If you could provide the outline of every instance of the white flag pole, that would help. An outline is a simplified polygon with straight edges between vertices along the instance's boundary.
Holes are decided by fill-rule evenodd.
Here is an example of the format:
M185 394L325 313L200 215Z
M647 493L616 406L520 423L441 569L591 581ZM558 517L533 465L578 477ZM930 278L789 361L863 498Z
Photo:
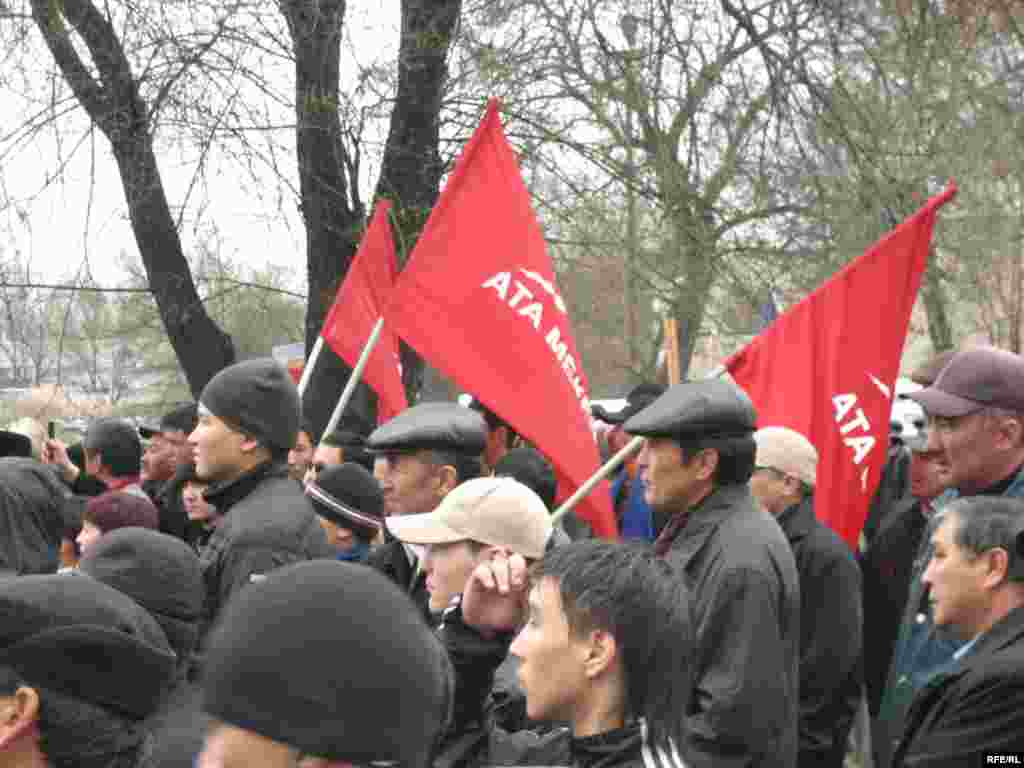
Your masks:
M630 442L611 458L567 500L551 515L551 525L556 525L579 501L593 490L596 485L613 473L629 456L641 447L645 438L641 436L636 436Z
M332 415L324 431L325 435L334 430L339 422L342 414L355 391L356 386L360 380L369 358L380 337L384 323L384 318L380 317L376 323L362 351L359 359L351 374Z
M322 350L324 341L322 335L319 335L312 350L308 359L305 364L297 387L300 398L302 397L307 387L317 360Z

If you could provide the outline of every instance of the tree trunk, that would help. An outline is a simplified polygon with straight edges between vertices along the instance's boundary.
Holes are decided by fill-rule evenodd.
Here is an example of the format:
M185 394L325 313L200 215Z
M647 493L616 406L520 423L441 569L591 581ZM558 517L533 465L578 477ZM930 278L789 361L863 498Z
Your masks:
M152 145L152 131L147 108L140 96L136 80L112 25L90 0L31 0L33 17L67 83L92 120L108 138L119 169L133 231L163 325L195 398L214 374L235 360L233 342L209 317L196 290L163 186ZM72 44L65 22L78 33L88 50L101 79L94 79Z
M402 25L398 64L398 84L376 197L392 199L400 262L403 266L438 197L441 177L444 170L439 153L439 117L447 74L447 56L461 11L462 0L402 0ZM423 360L403 342L401 350L404 382L410 402L414 402L423 382Z
M948 312L948 301L938 268L934 261L935 251L932 245L931 258L925 274L921 293L927 314L929 336L934 350L939 352L954 348L952 328Z

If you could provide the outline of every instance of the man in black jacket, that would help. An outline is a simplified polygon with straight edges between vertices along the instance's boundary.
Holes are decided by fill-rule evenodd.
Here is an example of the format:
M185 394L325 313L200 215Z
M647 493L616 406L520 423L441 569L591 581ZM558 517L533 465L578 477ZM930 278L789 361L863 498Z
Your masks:
M386 516L402 516L429 513L437 507L445 496L461 483L479 476L486 435L484 419L474 410L452 403L435 402L413 406L378 428L367 439L367 449L375 455L373 474L380 483L384 498ZM387 542L370 553L366 563L382 572L410 595L429 621L431 617L421 553L415 545L407 545L390 536Z
M1024 744L1024 501L978 495L951 502L937 517L938 526L932 537L933 553L922 580L929 588L935 626L951 628L963 644L954 654L955 664L935 676L914 696L892 767L932 768L992 764L985 756L1014 754L1019 757Z
M785 427L767 427L756 432L756 467L750 482L751 491L762 507L777 520L792 547L800 580L801 614L800 668L798 768L843 768L850 730L861 699L863 680L862 605L861 573L848 546L826 525L816 518L814 492L819 454L806 436Z
M755 504L747 484L754 468L756 414L748 395L731 383L719 379L677 384L623 425L627 433L648 437L639 459L647 484L645 499L664 526L654 546L659 555L667 556L693 594L694 624L697 628L693 695L687 720L688 742L687 760L694 768L754 766L761 768L792 768L797 758L798 674L800 631L800 605L798 577L792 551L777 523Z
M205 612L208 622L214 621L227 601L236 591L281 566L308 559L334 556L310 503L297 483L289 477L286 461L299 426L300 402L294 382L284 368L269 358L240 362L221 371L206 385L200 397L199 424L188 439L193 448L197 478L211 484L204 497L225 516L201 555L207 598Z

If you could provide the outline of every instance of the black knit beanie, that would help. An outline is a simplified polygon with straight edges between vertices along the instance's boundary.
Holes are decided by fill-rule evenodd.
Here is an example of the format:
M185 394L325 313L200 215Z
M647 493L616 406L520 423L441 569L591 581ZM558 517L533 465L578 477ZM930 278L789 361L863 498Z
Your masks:
M155 531L132 527L119 529L101 537L78 564L81 571L127 595L149 612L161 626L179 659L188 656L195 648L205 595L199 559L193 550L180 539Z
M205 386L199 400L212 414L249 435L283 451L291 450L296 440L301 417L301 403L296 386L286 369L270 357L237 363L222 370Z
M174 671L175 658L160 627L142 607L115 589L79 574L0 578L0 668L11 668L26 684L52 689L139 720L151 714L159 704Z
M319 473L316 482L307 485L305 492L312 502L317 513L343 527L348 528L356 527L371 536L383 528L384 504L383 495L379 482L363 467L350 461L339 465L329 466Z
M321 559L288 566L270 573L264 581L247 586L229 604L208 645L204 683L204 709L218 719L315 756L359 765L377 761L395 761L409 768L425 768L448 715L451 680L445 652L409 598L381 574L363 565Z

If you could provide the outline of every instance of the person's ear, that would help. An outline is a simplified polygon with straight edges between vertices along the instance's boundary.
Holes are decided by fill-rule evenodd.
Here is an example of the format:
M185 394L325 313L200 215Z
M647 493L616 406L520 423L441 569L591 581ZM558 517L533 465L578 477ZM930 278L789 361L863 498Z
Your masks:
M443 498L455 488L457 484L457 470L451 465L443 465L437 474L438 488L439 495Z
M985 558L986 570L983 580L983 586L989 589L993 589L1007 581L1009 565L1009 556L1006 550L1001 547L996 547L987 551L983 556Z
M715 475L719 460L719 454L717 450L713 449L702 449L694 459L698 463L697 472L697 478L700 480L710 480Z
M611 633L602 629L590 631L588 641L587 654L584 660L584 673L588 679L596 678L607 672L615 662L618 654L617 642Z
M37 725L40 705L38 692L33 688L26 686L20 686L12 696L5 697L3 703L0 707L0 752L8 745L22 736L30 729Z

